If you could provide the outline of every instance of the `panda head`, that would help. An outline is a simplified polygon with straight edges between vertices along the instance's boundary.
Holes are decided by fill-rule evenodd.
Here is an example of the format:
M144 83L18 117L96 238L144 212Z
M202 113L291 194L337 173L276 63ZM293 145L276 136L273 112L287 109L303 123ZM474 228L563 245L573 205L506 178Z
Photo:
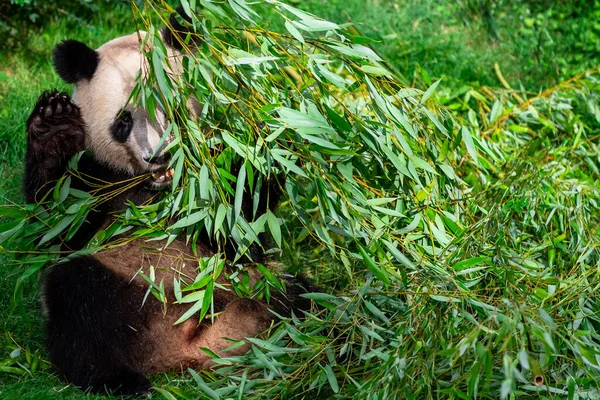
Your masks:
M145 34L141 32L113 39L95 50L80 41L67 40L58 45L54 51L54 65L59 76L67 82L75 84L72 100L80 108L82 117L86 125L86 134L85 143L86 149L91 150L96 160L116 170L135 175L152 173L158 186L168 180L169 174L164 171L170 155L163 150L169 140L159 143L168 125L163 110L155 110L155 117L153 121L148 111L137 107L129 99L136 82L136 76L140 70L147 71L145 58L140 50L140 38Z

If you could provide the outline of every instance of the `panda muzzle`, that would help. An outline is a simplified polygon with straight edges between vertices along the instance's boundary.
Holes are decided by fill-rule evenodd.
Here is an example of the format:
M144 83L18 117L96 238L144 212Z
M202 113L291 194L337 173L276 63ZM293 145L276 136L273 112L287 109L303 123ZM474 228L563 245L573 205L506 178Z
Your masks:
M161 186L165 185L170 184L173 178L174 172L175 171L171 168L168 169L154 172L151 175L155 185L161 185Z

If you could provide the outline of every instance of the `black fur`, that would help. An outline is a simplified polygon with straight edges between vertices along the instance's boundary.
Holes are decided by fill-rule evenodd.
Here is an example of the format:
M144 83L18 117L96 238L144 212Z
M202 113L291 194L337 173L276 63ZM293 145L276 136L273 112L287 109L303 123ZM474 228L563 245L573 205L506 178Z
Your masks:
M69 83L75 83L83 79L90 80L94 74L100 61L98 53L83 43L75 40L66 40L56 46L54 50L54 66L59 76L65 81Z
M134 122L130 111L124 110L119 112L110 128L111 133L113 137L117 142L122 143L126 141L130 134L132 130Z
M72 240L66 244L69 249L76 250L81 249L94 235L100 228L110 222L113 213L124 209L129 201L139 205L145 203L158 196L160 192L150 189L150 182L145 182L132 186L130 184L131 175L122 171L116 171L95 159L92 154L86 153L81 158L78 164L78 171L87 178L85 182L73 176L71 187L87 192L91 190L90 183L100 184L106 187L95 194L100 197L110 192L109 200L97 204L94 210L88 214L86 222ZM114 192L119 195L113 196Z
M148 322L147 318L149 313L139 312L144 290L127 282L110 271L92 257L81 257L68 263L54 266L46 276L44 281L45 303L49 317L46 326L47 342L51 360L57 371L73 384L97 392L109 391L118 394L142 394L150 391L151 385L141 372L136 369L128 351L139 338Z
M149 158L144 158L145 161L152 164L164 165L170 160L171 156L171 154L167 152L163 152L160 156L153 156Z
M193 33L192 29L192 19L184 10L182 6L179 6L176 10L169 18L169 22L170 28L163 28L162 35L165 44L172 48L182 51L183 47L182 43L185 43L188 34ZM190 35L189 43L191 47L198 47L201 43L200 38L196 35Z

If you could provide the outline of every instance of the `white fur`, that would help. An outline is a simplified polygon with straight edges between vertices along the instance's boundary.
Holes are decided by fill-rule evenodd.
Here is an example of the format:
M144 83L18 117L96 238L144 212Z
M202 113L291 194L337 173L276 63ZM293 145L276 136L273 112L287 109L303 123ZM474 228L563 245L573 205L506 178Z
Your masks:
M156 121L152 123L147 110L136 109L135 105L127 102L134 87L137 73L142 69L144 77L147 71L147 62L141 51L140 39L145 38L145 31L114 39L97 48L100 60L98 67L89 81L84 79L77 82L72 101L80 107L83 119L87 126L86 133L86 148L92 151L97 159L118 170L124 170L134 175L153 171L163 167L143 160L155 155L158 144L168 125L162 110L155 110ZM132 113L134 123L132 131L125 143L116 142L110 132L110 128L119 112L125 108ZM175 59L181 56L170 54Z

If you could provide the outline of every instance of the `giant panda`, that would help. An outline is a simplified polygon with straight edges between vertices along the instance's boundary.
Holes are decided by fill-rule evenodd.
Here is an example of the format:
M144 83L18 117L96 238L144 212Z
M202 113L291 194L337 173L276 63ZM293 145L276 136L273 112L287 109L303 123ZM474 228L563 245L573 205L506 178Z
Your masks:
M124 395L140 395L152 390L147 375L155 372L209 367L213 361L202 348L207 348L217 354L233 355L248 351L247 344L222 354L233 343L226 338L239 340L254 336L269 327L273 320L272 310L281 315L310 308L310 301L299 295L315 288L304 276L287 277L287 293L273 295L270 304L258 300L238 298L231 290L214 289L214 322L192 318L178 325L173 325L188 308L168 297L166 307L151 295L144 301L148 286L137 273L140 268L155 267L157 282L164 281L167 296L172 296L173 277L183 274L189 276L197 275L198 257L213 255L213 249L206 243L198 243L195 249L178 239L163 250L164 242L148 242L137 239L119 247L52 266L43 278L42 301L46 317L46 334L50 360L59 374L69 382L86 390ZM73 178L72 187L86 191L94 189L89 179L121 185L137 177L139 184L123 186L119 195L99 204L75 237L63 245L74 250L79 249L99 230L110 224L113 212L124 209L128 200L140 205L153 200L171 178L168 166L169 156L159 144L166 127L165 116L157 110L155 121L151 120L147 110L137 109L127 102L144 58L140 51L140 32L114 39L95 50L76 40L65 40L54 49L55 70L66 82L75 84L72 100L66 93L46 92L42 94L27 121L27 143L24 184L25 197L28 202L36 202L44 198L67 169L69 158L86 149L78 164L79 175L88 179ZM164 30L163 35L172 57L179 57L173 32ZM251 284L262 277L258 272L250 268L248 273ZM270 203L262 209L275 207Z

